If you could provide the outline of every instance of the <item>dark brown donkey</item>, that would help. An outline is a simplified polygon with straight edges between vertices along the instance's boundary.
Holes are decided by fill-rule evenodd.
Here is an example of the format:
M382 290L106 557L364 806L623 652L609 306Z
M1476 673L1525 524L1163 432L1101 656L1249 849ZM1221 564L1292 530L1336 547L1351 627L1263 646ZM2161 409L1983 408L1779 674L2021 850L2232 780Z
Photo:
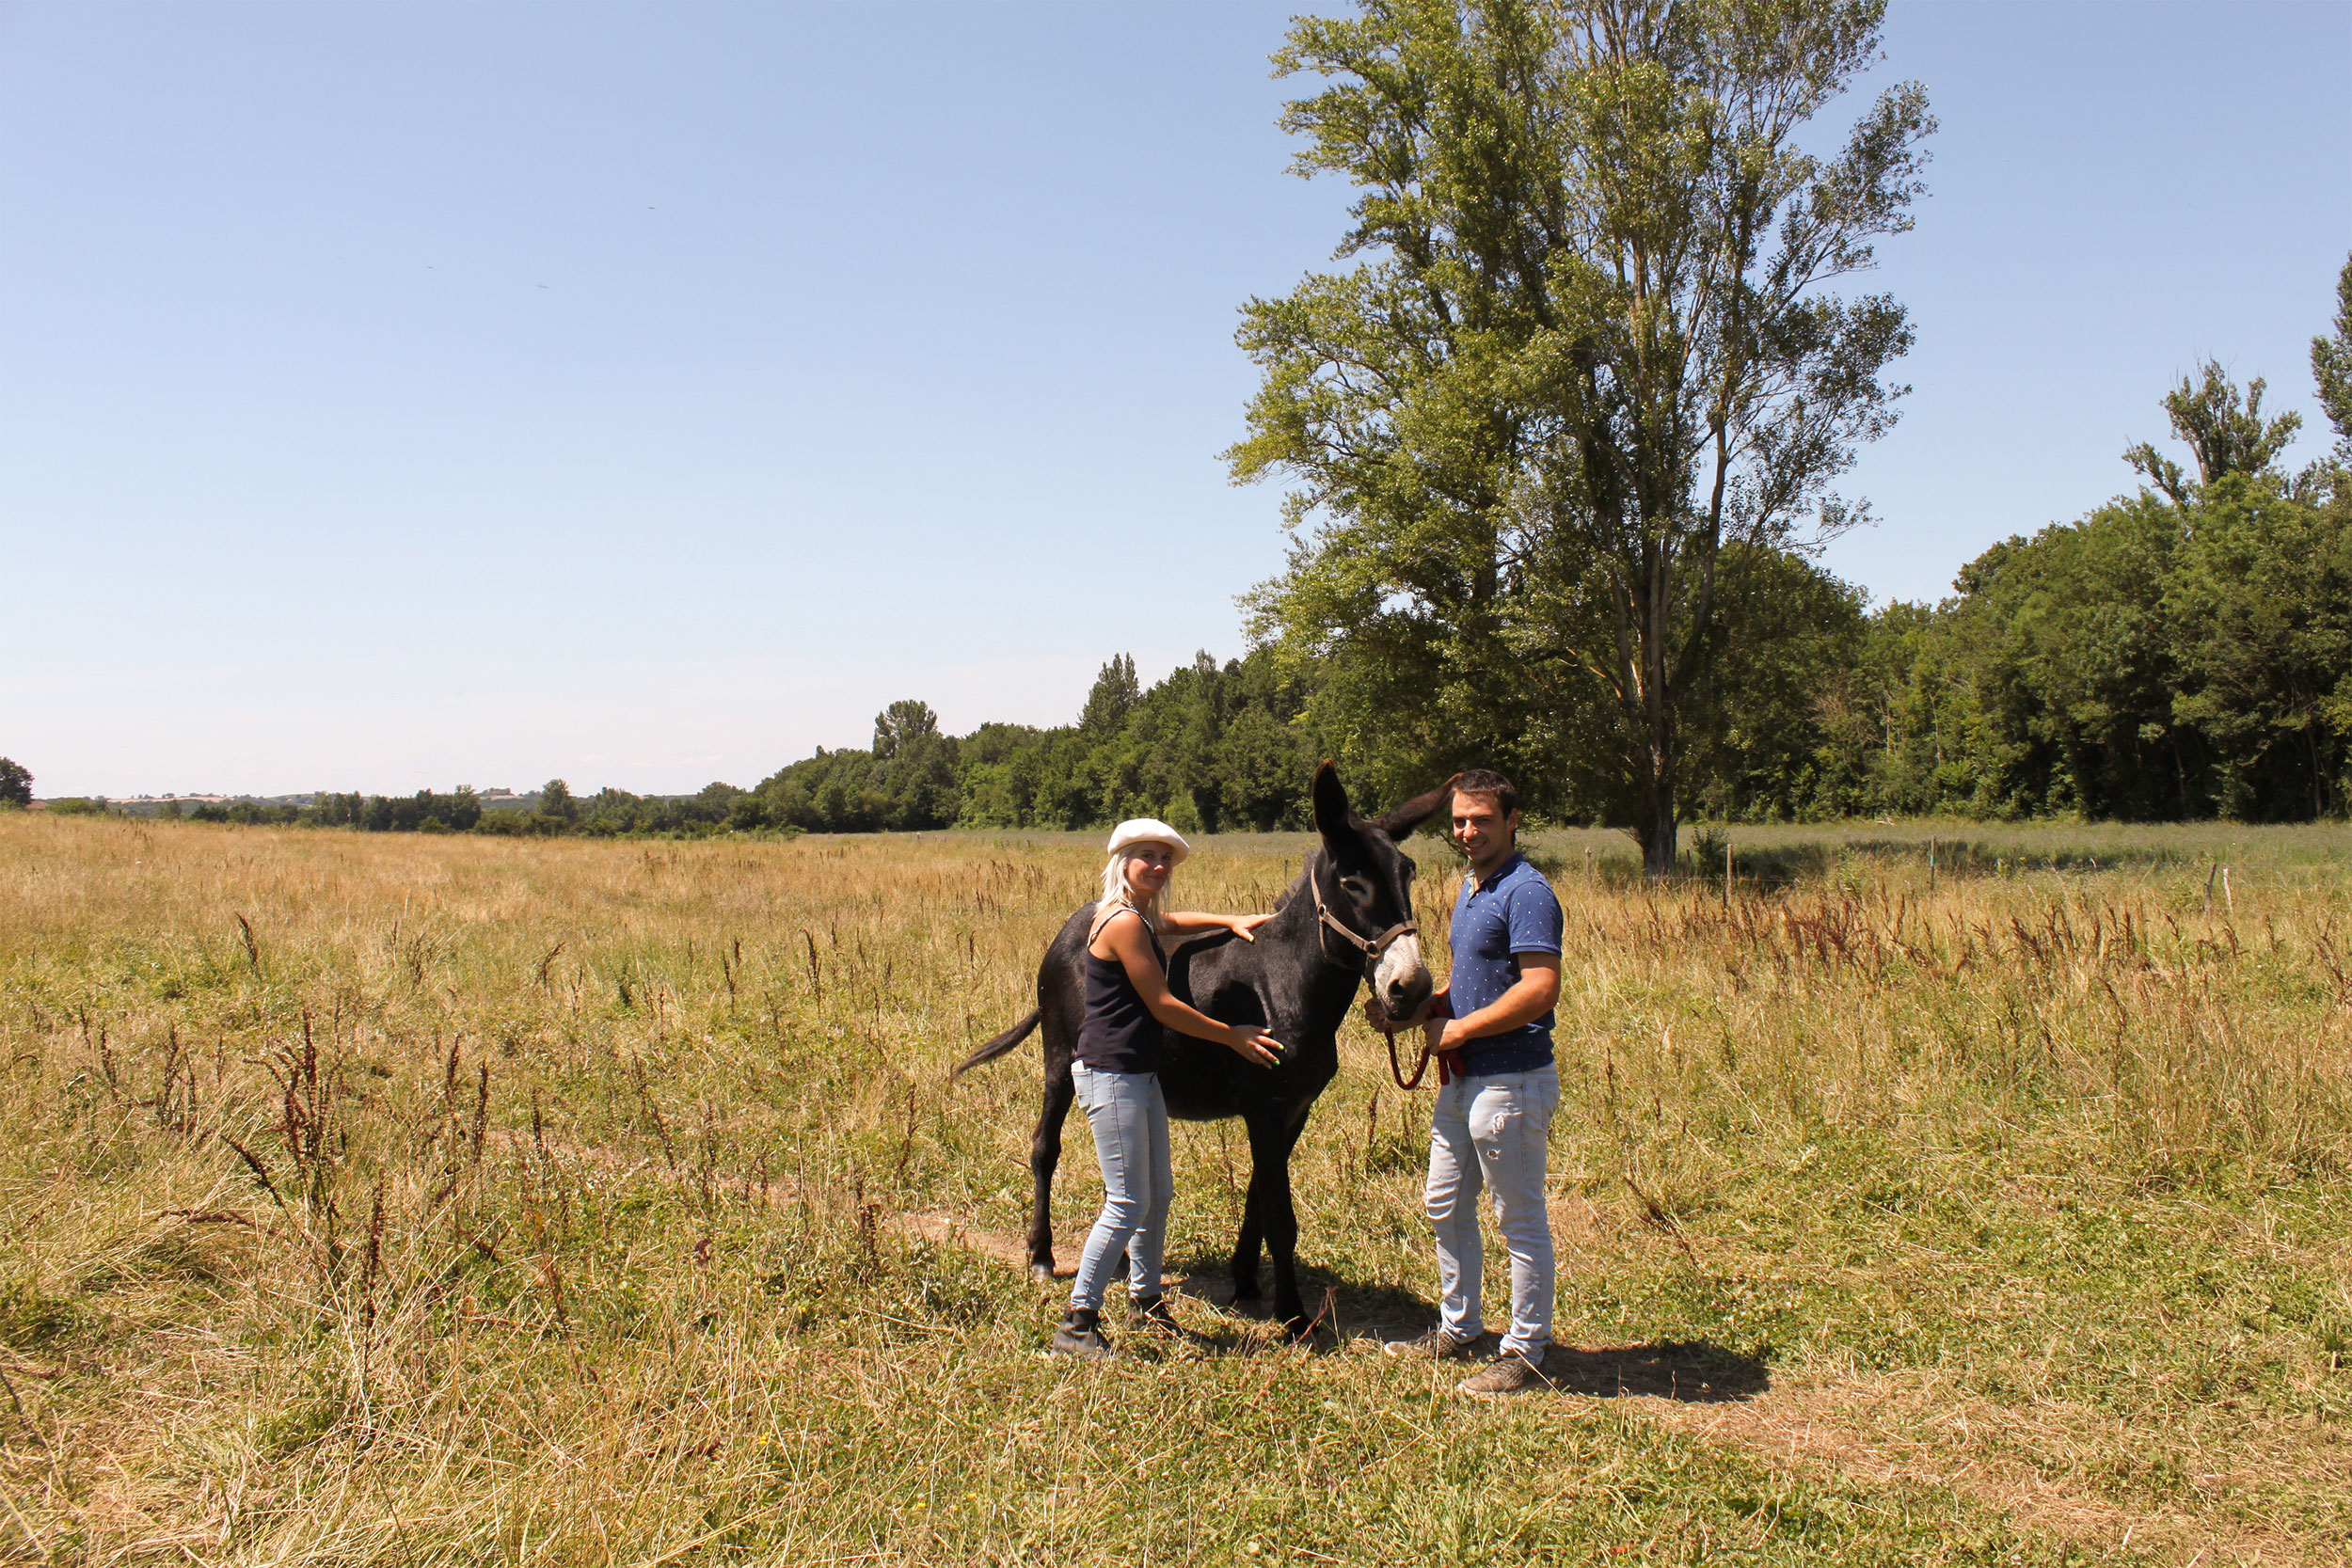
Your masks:
M1190 1121L1242 1117L1249 1136L1252 1170L1232 1266L1236 1303L1257 1302L1261 1243L1273 1257L1275 1312L1295 1335L1310 1326L1295 1278L1296 1229L1288 1162L1312 1104L1337 1071L1336 1035L1363 980L1393 1019L1418 1017L1433 990L1413 921L1411 893L1415 866L1398 844L1448 800L1444 786L1370 819L1354 813L1333 766L1326 761L1314 775L1311 798L1319 843L1253 942L1220 933L1185 942L1171 954L1168 984L1174 994L1219 1022L1258 1023L1286 1046L1280 1063L1269 1069L1249 1065L1224 1046L1166 1030L1162 1087L1171 1117ZM1038 1008L960 1064L959 1073L1009 1053L1041 1023L1044 1037L1044 1100L1030 1150L1035 1197L1029 1244L1031 1274L1050 1279L1054 1261L1050 1197L1066 1117L1073 1099L1072 1062L1083 1007L1083 955L1094 904L1074 912L1048 949L1038 974Z

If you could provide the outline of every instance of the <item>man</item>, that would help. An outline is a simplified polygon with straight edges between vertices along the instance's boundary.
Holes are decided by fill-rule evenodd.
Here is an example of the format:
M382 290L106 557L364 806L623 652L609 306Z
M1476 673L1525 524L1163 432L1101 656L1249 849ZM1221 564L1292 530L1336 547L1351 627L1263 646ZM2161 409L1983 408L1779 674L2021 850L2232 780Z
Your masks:
M1434 1225L1441 1297L1439 1324L1418 1338L1385 1345L1392 1356L1436 1359L1467 1357L1482 1334L1482 1249L1476 1204L1482 1188L1490 1191L1511 1264L1511 1320L1494 1363L1457 1386L1467 1395L1508 1395L1549 1386L1540 1368L1551 1330L1556 1264L1545 1196L1548 1132L1560 1092L1551 1035L1559 988L1563 915L1550 884L1517 850L1518 814L1514 785L1500 774L1479 768L1454 780L1452 830L1470 864L1451 923L1453 966L1443 1008L1425 1024L1432 1051L1454 1053L1452 1080L1439 1087L1434 1110L1425 1209Z

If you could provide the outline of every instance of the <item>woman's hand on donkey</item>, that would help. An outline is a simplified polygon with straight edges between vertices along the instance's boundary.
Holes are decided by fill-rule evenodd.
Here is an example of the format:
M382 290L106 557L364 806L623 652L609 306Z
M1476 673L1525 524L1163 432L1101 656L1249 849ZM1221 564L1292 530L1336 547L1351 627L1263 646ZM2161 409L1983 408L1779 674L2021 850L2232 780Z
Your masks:
M1254 1066L1269 1068L1279 1065L1285 1048L1281 1041L1252 1024L1234 1024L1225 1030L1224 1044Z

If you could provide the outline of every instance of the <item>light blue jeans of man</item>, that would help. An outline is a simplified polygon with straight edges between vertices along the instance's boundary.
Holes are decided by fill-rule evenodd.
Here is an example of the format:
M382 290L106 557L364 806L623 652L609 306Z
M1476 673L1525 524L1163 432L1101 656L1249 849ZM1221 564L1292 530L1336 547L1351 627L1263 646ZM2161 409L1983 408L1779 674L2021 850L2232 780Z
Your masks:
M1555 1289L1555 1257L1545 1196L1549 1129L1559 1099L1558 1068L1549 1065L1531 1071L1457 1078L1438 1090L1424 1208L1435 1227L1442 1326L1457 1334L1477 1335L1484 1330L1482 1305L1483 1249L1477 1210L1481 1189L1490 1192L1511 1267L1511 1321L1501 1348L1539 1360L1550 1339Z
M1168 1117L1157 1074L1100 1071L1073 1063L1074 1097L1089 1116L1104 1187L1104 1203L1082 1251L1071 1301L1073 1308L1100 1309L1112 1270L1123 1250L1128 1259L1130 1293L1140 1296L1159 1293L1172 1189Z

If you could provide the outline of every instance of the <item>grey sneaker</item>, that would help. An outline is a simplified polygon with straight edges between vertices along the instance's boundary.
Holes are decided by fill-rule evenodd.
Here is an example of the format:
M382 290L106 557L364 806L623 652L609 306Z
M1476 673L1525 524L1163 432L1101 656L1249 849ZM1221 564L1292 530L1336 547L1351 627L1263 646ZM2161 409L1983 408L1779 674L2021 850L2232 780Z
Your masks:
M1553 1386L1535 1363L1518 1352L1504 1352L1484 1370L1457 1385L1457 1392L1475 1397L1501 1397L1528 1393L1549 1388Z
M1072 1307L1057 1328L1050 1346L1051 1352L1091 1360L1107 1359L1115 1354L1109 1340L1102 1334L1099 1323L1099 1310Z
M1422 1360L1457 1359L1468 1357L1479 1336L1458 1333L1438 1325L1410 1339L1388 1341L1382 1345L1383 1354L1391 1358Z

